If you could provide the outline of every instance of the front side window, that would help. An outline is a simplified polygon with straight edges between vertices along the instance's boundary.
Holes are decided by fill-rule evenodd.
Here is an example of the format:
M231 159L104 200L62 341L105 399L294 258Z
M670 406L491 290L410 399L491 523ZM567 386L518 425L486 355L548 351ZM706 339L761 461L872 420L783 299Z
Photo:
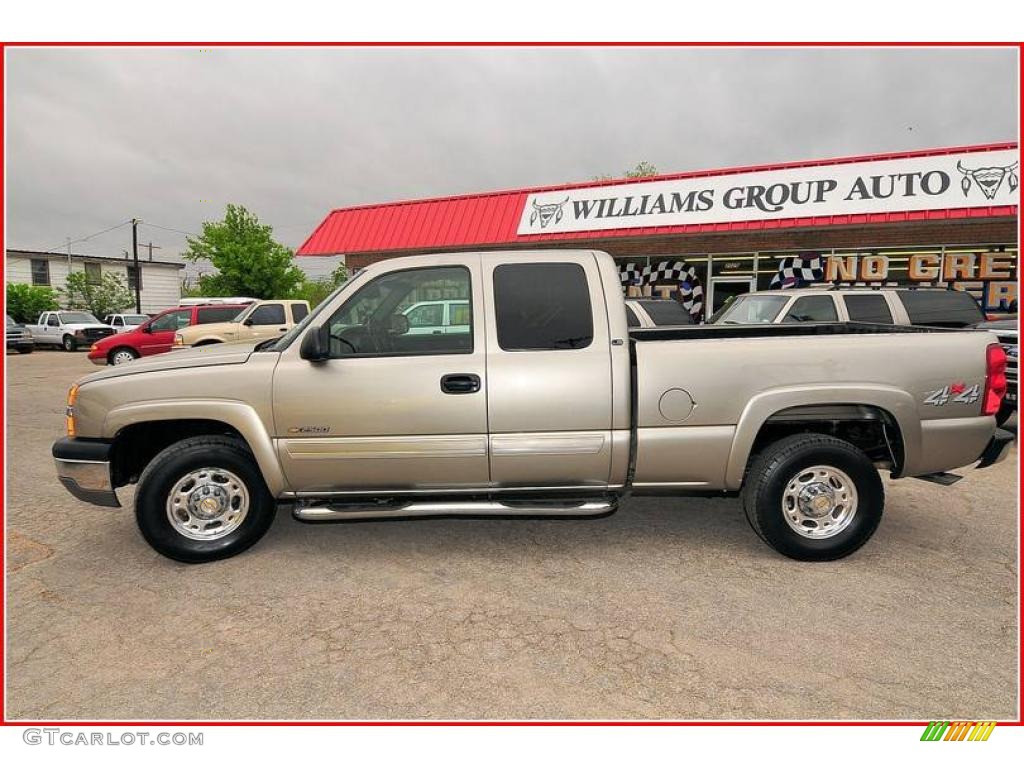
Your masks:
M45 259L31 259L31 268L32 284L37 285L50 286L49 260Z
M258 307L249 315L248 320L250 324L259 326L266 325L281 325L286 322L284 308L283 304L266 304Z
M838 317L834 302L831 296L819 295L817 296L806 296L798 298L793 304L783 319L782 323L823 322L837 322Z
M331 358L373 356L391 356L469 353L473 351L470 272L462 266L412 269L382 275L361 288L337 310L327 323L330 339ZM445 299L461 299L465 301L464 323L443 332L444 303Z
M108 325L118 326L123 326L123 319L119 316L112 316L106 321Z
M189 325L191 318L191 310L179 310L164 314L153 321L149 326L150 330L155 332L174 331Z
M529 264L505 264L495 267L493 275L498 346L507 351L559 350L586 348L593 340L593 317L586 275L581 265L570 263L533 263Z
M47 323L48 326L55 327L59 326L60 324L57 314L52 314L48 316Z
M300 322L308 315L309 311L306 304L298 303L293 303L291 306L293 321L296 323Z
M880 294L850 294L843 297L850 320L856 322L892 324L892 316L884 296Z

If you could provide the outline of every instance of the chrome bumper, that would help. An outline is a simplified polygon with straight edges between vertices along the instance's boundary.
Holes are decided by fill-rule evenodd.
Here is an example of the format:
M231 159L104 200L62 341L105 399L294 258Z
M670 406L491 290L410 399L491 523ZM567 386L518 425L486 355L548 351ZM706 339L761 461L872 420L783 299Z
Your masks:
M71 438L63 438L52 445L52 452L55 462L58 479L71 494L81 500L98 506L121 507L111 479L111 468L109 457L111 447L109 443L78 440Z

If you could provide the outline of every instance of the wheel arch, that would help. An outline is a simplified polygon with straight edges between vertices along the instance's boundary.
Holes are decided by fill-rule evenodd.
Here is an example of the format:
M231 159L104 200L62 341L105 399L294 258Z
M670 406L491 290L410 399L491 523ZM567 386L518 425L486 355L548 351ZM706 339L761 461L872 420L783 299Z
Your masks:
M853 443L877 459L888 457L894 477L902 476L915 465L920 454L921 427L915 403L910 394L897 388L874 385L830 387L808 386L769 391L752 398L741 415L737 425L727 467L725 483L728 490L739 490L751 459L761 447L782 437L803 432L832 435Z
M201 435L230 435L242 440L252 453L269 490L275 498L284 491L286 483L271 438L258 414L250 405L241 402L176 400L172 402L132 404L107 413L103 431L114 443L114 473L116 486L134 481L149 462L162 450L178 440ZM182 418L181 413L189 413L189 418Z

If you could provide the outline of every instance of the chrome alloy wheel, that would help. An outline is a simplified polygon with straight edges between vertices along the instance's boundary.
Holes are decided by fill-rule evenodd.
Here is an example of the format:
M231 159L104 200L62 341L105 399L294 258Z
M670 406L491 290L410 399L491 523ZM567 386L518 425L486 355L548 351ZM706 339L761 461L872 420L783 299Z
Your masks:
M236 474L220 468L207 467L191 471L174 483L168 495L166 506L168 519L176 531L189 539L206 541L220 539L235 531L245 519L250 505L249 493L243 481Z
M112 363L116 366L132 362L136 359L134 354L127 350L120 350L112 356Z
M837 535L851 523L857 512L857 492L854 484L848 475L833 466L820 465L806 468L795 475L786 483L782 499L782 513L789 527L803 537L811 539L825 539Z

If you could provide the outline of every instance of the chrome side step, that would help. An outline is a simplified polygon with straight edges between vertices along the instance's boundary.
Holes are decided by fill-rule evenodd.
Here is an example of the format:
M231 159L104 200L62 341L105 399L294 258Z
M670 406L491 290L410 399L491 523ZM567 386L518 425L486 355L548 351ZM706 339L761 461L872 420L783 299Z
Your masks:
M617 507L617 499L573 503L536 501L530 502L466 501L417 501L391 506L357 505L306 505L298 502L293 510L293 516L298 520L306 522L363 520L415 517L464 516L477 517L529 517L598 516L613 512Z

